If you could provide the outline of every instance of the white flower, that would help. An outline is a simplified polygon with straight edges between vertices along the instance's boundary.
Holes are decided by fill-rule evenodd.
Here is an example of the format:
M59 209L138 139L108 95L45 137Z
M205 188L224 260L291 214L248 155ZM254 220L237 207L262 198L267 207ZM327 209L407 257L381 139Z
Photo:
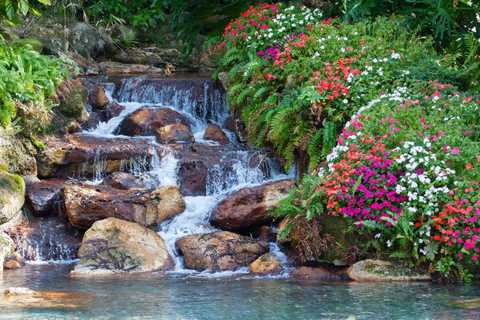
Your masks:
M395 52L394 51L391 55L391 57L392 59L397 60L401 58L400 54Z

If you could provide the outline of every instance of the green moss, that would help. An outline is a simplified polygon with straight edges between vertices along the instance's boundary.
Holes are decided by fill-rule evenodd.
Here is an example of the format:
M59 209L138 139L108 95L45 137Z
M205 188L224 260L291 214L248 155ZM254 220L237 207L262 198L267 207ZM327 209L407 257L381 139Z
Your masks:
M11 193L17 193L24 192L25 190L25 184L24 179L20 176L14 174L10 174L5 171L0 171L0 189L2 189L2 194L6 193L4 192Z

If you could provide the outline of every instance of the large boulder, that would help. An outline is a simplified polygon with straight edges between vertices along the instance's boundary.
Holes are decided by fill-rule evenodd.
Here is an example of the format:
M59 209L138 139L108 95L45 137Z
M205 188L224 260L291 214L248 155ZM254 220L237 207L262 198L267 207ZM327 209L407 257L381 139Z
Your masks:
M182 143L194 143L194 137L192 132L189 126L179 123L171 124L160 128L155 130L155 134L159 142L163 144Z
M111 138L99 137L82 134L72 134L62 138L50 137L45 140L45 149L37 156L39 176L44 178L53 177L68 177L73 176L94 177L100 168L102 170L101 174L107 174L123 170L125 162L133 162L138 161L143 163L151 158L156 150L148 141L140 139L132 143L132 139L120 138Z
M78 255L80 261L71 274L75 276L130 272L131 273L145 272L169 269L173 265L173 261L169 254L163 239L155 232L136 223L126 221L114 218L110 218L96 222L85 234Z
M22 208L24 204L25 200L25 183L22 177L18 176L19 175L10 174L0 169L0 225L5 223L9 221L17 215Z
M10 255L14 253L15 245L13 241L9 236L2 232L0 232L0 274L2 273L3 269L4 259Z
M249 267L251 272L255 274L266 274L277 273L281 271L281 265L276 256L271 253L266 253L251 263Z
M417 271L402 265L395 263L386 261L367 259L358 262L352 265L347 271L348 276L355 281L364 282L375 282L420 281L430 281L431 277L429 274L418 272Z
M105 108L109 103L110 102L108 97L106 93L105 87L102 85L98 85L92 90L91 90L88 97L88 101L92 106L96 108L101 109Z
M322 281L346 281L351 280L346 273L345 268L340 269L336 270L332 270L322 267L314 267L302 266L293 270L292 277L299 280Z
M27 175L37 175L37 166L35 158L36 150L30 140L19 137L12 128L8 129L0 127L0 170L2 166L9 172L24 176Z
M145 74L154 75L165 75L169 72L167 68L159 68L151 65L137 64L127 64L118 62L110 61L107 61L99 63L99 69L100 73L110 76L131 75Z
M143 226L149 226L156 225L165 220L169 219L185 210L185 203L178 188L176 187L161 187L153 191L144 189L122 190L104 186L74 185L69 185L64 188L65 208L68 219L73 226L83 229L89 228L96 221L111 217L120 218L129 221L136 222Z
M57 89L57 97L60 103L59 102L58 110L66 117L75 119L81 122L88 120L88 113L86 109L88 93L86 88L80 79L73 80L65 80Z
M79 22L72 26L69 35L69 41L72 49L79 54L87 58L93 58L101 56L113 51L115 47L112 40L108 34L102 30L98 29L87 23Z
M115 172L104 179L103 184L111 186L117 189L127 190L134 189L145 189L145 183L139 178L132 174L124 172Z
M254 240L254 239L236 234L231 232L222 231L205 234L197 234L184 237L177 240L176 245L179 251L184 257L185 267L191 269L202 271L204 270L211 271L220 271L235 270L242 267L246 267L260 256L268 251L268 244L264 242Z
M287 196L289 191L295 184L294 180L287 180L275 181L260 186L245 188L233 193L220 202L214 210L211 215L210 221L213 225L225 230L238 231L243 231L255 226L269 222L271 218L268 213L272 209L278 206L279 202Z
M230 141L225 133L218 125L212 123L208 125L206 129L203 137L205 140L209 140L217 142L222 145L225 145L230 143Z
M28 182L26 188L26 201L33 214L40 216L42 215L59 214L63 212L63 191L65 180L63 179L47 179L49 180L44 180Z
M155 135L157 130L168 125L175 124L182 124L188 127L189 122L186 117L173 109L165 108L142 107L131 114L123 120L118 129L119 134L130 136Z

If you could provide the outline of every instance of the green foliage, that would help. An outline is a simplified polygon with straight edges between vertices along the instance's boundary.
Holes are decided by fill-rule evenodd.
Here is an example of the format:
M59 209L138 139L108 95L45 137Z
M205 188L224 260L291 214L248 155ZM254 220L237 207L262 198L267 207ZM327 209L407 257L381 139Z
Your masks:
M38 5L50 5L52 1L48 0L35 0L31 1L27 0L4 0L0 2L0 22L5 21L11 23L17 22L19 17L25 16L30 13L37 15L39 14Z
M20 130L26 130L25 134L29 134L42 131L49 121L48 113L53 104L52 98L59 83L66 78L68 72L66 66L59 60L42 55L28 46L12 46L0 37L0 125L5 127L13 123L18 125ZM37 123L34 125L24 125L27 123ZM31 122L35 120L40 120L37 122Z

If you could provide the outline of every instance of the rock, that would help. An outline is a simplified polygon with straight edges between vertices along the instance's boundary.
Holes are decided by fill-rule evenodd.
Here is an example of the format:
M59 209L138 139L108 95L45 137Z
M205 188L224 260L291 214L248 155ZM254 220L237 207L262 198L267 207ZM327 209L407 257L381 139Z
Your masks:
M16 253L6 257L4 263L4 269L9 270L13 270L22 268L25 264L20 254Z
M185 203L177 187L161 187L153 191L144 189L123 190L115 189L107 186L67 185L64 190L65 204L66 213L69 221L73 226L83 229L89 228L96 221L111 217L120 218L129 221L136 222L143 226L149 226L156 225L184 211L185 209Z
M188 127L189 122L186 117L174 110L167 108L162 108L142 107L131 114L125 119L122 122L119 126L118 133L124 135L131 136L154 135L157 130L171 124L182 124Z
M101 109L104 108L109 104L109 100L106 93L104 86L100 85L97 85L95 89L90 92L88 101L93 107Z
M37 164L34 155L36 154L36 150L30 140L25 139L20 136L15 134L15 131L11 128L7 129L0 127L0 168L12 173L18 174L23 176L28 175L37 175Z
M7 308L44 309L75 309L86 306L90 302L93 300L93 296L88 294L73 292L43 291L34 291L28 288L9 288L0 290L0 306L2 310Z
M109 61L105 62L101 62L99 65L100 73L110 76L127 75L141 74L158 75L166 75L166 69L162 68L158 68L150 65L134 64L127 64L116 62Z
M456 300L449 302L449 306L450 305L457 308L466 309L480 309L480 298L475 298L471 299L466 299Z
M88 94L87 90L80 79L73 80L65 80L57 89L57 97L60 102L58 108L61 114L69 118L72 118L81 122L87 121L89 116L86 107Z
M155 134L159 142L163 144L182 143L194 143L194 137L191 130L189 126L179 123L181 124L172 124L159 128L155 130Z
M364 282L377 282L384 281L388 282L397 281L431 281L430 275L418 273L411 269L387 261L367 259L358 262L352 265L347 271L348 276L355 281Z
M126 272L133 273L166 270L173 266L173 262L163 240L157 233L138 224L114 218L109 218L94 223L90 229L85 233L78 255L80 262L72 272L72 276L85 276L114 273L122 273Z
M6 257L10 256L14 252L15 248L15 245L13 241L9 236L2 232L0 232L0 274L2 273L3 269L3 265Z
M137 177L132 174L123 172L116 172L104 179L103 184L108 185L114 188L119 189L125 190L136 189L144 189L145 185L140 178Z
M117 103L109 103L103 112L104 116L104 121L107 121L114 117L117 117L125 108L125 106L123 106Z
M328 7L332 5L331 1L327 0L302 0L303 4L309 7L321 9L323 10L328 8Z
M236 230L241 231L271 221L271 217L268 215L268 211L274 208L278 205L279 201L283 199L288 195L288 191L295 186L294 180L284 180L272 182L257 187L245 188L233 193L218 204L211 214L210 222L215 226L225 230Z
M252 273L259 274L266 274L277 273L281 271L281 267L280 263L276 257L272 254L270 253L266 253L260 257L250 264L250 270Z
M269 226L264 226L260 226L260 227L258 231L258 239L262 240L260 241L271 242L275 240L275 237L272 228Z
M10 174L0 169L0 225L6 223L16 216L23 206L25 201L25 183L22 177L18 176L19 175Z
M91 136L83 134L68 135L63 138L50 137L44 140L45 148L37 157L39 176L43 178L54 177L69 177L73 176L92 177L99 173L97 169L102 168L101 174L106 174L121 171L125 162L133 162L138 161L142 163L148 162L154 154L155 150L153 146L146 140L137 140L133 144L131 139L121 138L108 138Z
M208 167L203 161L199 160L182 160L179 165L178 173L178 177L180 182L180 186L182 193L186 196L197 196L206 195L206 191L208 174Z
M228 89L228 72L221 72L218 74L218 78L224 89L226 92Z
M292 277L299 280L303 280L326 281L346 281L351 280L345 272L345 268L337 271L333 271L323 267L312 267L302 266L295 269L292 273Z
M169 64L171 64L176 67L180 66L182 61L182 54L177 49L161 48L156 47L152 46L152 47L139 48L135 47L129 48L122 50L118 50L116 55L114 57L115 61L122 62L122 63L131 64L150 65L158 67L160 66L164 67Z
M115 50L115 47L112 40L108 34L102 30L96 28L86 23L78 22L71 28L69 36L69 41L72 49L76 52L84 57L91 58L95 58L106 54Z
M51 214L61 214L63 211L63 191L65 180L63 179L49 179L47 180L42 180L35 182L29 182L26 186L26 200L27 204L35 215L39 216Z
M222 145L229 144L230 142L226 134L225 133L218 125L214 124L209 124L206 129L203 138L206 140L210 140L215 141L221 144Z
M187 236L177 240L176 245L179 251L184 257L185 268L202 271L206 270L215 272L220 271L235 270L241 267L247 266L260 256L268 251L268 244L266 243L257 241L248 237L243 236L230 232L223 231L206 234L199 234Z
M5 231L13 240L16 246L18 253L27 261L63 261L76 259L78 249L80 245L82 237L82 233L70 225L65 217L50 216L44 217L35 217L28 219L24 219L20 223L5 230Z

